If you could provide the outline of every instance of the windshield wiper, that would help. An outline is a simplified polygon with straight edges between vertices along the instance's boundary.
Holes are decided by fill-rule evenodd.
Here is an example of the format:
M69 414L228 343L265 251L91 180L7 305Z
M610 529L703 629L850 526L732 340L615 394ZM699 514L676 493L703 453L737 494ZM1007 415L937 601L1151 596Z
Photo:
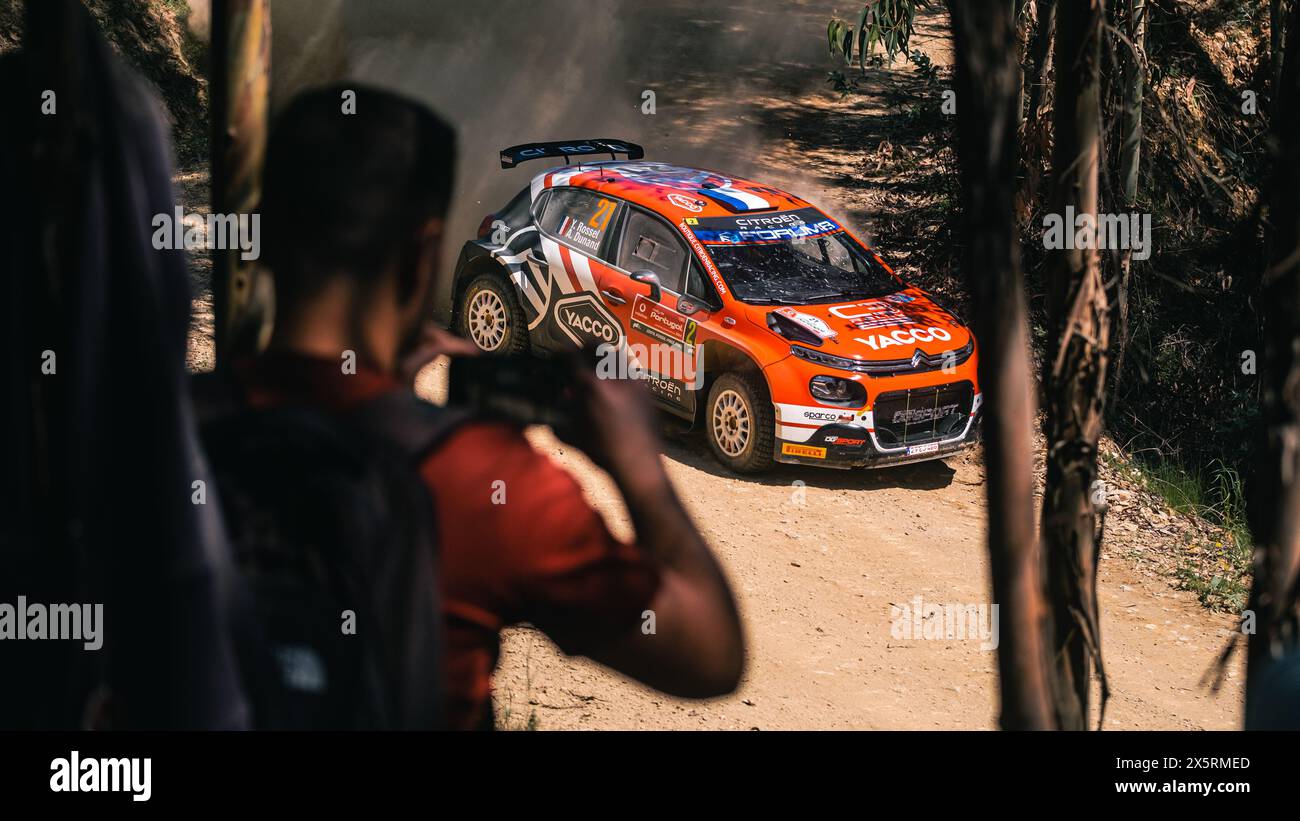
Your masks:
M801 298L808 301L827 299L837 299L842 297L844 293L837 291L832 291L830 292L801 295Z
M886 296L893 293L897 293L900 289L888 290L879 288L869 290L845 291L842 295L845 300L876 298Z

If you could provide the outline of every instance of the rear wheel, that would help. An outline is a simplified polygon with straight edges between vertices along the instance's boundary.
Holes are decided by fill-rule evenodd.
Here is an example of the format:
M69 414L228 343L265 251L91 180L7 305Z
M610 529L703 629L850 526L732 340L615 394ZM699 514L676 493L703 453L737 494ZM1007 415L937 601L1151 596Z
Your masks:
M724 466L741 473L758 473L766 470L772 466L775 421L773 409L762 375L743 373L726 373L719 377L710 388L706 410L706 435L710 447L716 457Z
M515 354L525 352L528 347L528 333L526 319L519 301L512 288L499 277L491 274L485 274L474 278L463 291L458 309L460 332L481 350L488 353Z

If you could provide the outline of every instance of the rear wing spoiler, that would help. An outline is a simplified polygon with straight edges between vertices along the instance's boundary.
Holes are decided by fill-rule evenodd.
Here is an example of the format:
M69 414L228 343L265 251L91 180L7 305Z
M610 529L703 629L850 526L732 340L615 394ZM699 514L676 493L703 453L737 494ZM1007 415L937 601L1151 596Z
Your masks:
M641 146L627 141L612 139L589 139L585 140L527 143L503 149L500 153L500 162L503 169L513 168L525 161L547 157L563 157L567 165L571 156L583 156L595 154L608 154L615 160L618 154L624 154L630 161L644 158L644 151Z

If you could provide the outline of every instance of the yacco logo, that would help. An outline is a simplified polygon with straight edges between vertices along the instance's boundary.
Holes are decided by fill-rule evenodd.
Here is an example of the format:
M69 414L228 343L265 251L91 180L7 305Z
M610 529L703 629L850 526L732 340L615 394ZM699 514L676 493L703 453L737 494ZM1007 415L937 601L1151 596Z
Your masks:
M874 350L881 350L888 347L902 345L917 342L940 341L949 341L953 338L950 332L943 328L932 327L928 328L899 329L887 334L879 334L866 337L855 337L855 340L867 345Z
M585 293L558 300L555 304L554 311L557 326L576 346L583 347L590 343L618 345L622 339L622 330L617 320L606 311L591 294Z
M680 193L673 192L668 194L666 198L669 202L678 207L694 213L698 213L702 211L703 207L700 202Z

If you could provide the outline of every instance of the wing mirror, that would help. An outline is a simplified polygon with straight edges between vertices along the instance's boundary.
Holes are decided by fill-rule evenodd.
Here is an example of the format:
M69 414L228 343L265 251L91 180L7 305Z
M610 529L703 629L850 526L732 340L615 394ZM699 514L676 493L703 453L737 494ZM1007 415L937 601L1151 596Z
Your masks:
M662 293L660 280L654 272L647 270L642 270L634 272L630 275L630 279L637 282L648 284L650 288L649 298L653 301L657 303L661 301Z

